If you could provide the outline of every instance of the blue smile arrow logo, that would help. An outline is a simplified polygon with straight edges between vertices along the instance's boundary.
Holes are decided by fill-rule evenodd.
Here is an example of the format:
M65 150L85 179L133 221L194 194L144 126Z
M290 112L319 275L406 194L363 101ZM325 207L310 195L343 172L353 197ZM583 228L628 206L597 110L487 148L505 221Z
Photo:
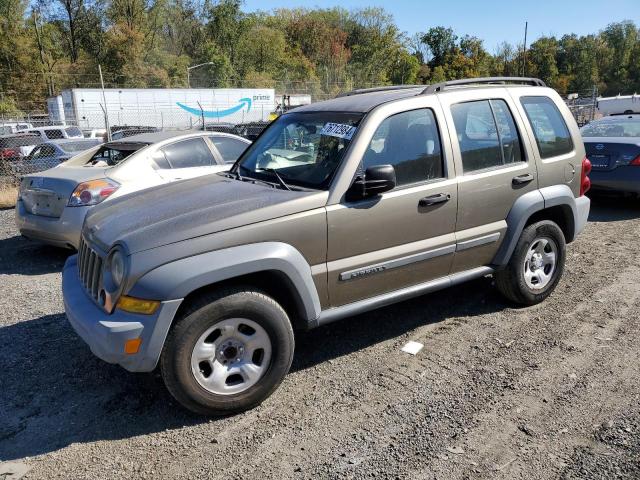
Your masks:
M194 115L201 116L208 118L219 118L227 116L239 111L246 105L246 111L249 112L251 108L252 104L252 100L249 98L241 98L238 105L224 110L208 111L206 110L202 111L198 108L189 107L177 101L178 106L188 112Z

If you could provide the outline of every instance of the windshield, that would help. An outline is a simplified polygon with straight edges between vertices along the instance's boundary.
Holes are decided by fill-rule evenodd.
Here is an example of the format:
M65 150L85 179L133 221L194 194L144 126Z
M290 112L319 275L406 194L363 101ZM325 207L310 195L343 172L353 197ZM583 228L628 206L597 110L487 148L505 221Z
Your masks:
M363 115L358 113L315 112L309 113L294 113L279 116L247 150L233 167L232 172L241 176L281 184L279 177L289 186L326 190L350 142Z
M622 119L618 120L595 121L585 126L581 129L581 132L584 137L640 137L640 119Z

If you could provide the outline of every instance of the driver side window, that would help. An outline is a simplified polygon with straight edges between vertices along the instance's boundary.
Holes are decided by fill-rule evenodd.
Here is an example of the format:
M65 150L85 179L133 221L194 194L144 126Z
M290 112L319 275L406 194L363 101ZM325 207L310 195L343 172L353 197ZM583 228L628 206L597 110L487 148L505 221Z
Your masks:
M383 165L392 165L395 169L398 186L413 184L444 177L443 159L437 125L433 112L429 109L418 109L393 115L384 120L377 129L363 158L362 165L363 171L372 166Z

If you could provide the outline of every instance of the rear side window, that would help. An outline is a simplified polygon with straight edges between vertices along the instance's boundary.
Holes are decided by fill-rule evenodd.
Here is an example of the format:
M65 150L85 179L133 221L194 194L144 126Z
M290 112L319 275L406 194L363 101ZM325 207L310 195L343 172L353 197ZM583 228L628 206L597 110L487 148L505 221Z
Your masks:
M444 173L440 141L434 113L429 109L418 109L394 115L384 120L376 130L363 159L363 168L380 165L392 165L395 169L398 186L422 182L443 177Z
M239 140L233 138L218 136L210 136L209 138L220 153L225 163L234 163L248 146L248 144Z
M49 130L44 130L45 136L49 139L60 139L65 138L62 130L58 129L53 129Z
M511 113L506 103L500 99L468 102L452 105L451 109L461 153L464 172L470 172L523 161L521 141Z
M194 138L177 142L162 148L160 150L164 155L171 168L176 169L182 168L203 167L215 165L215 160L211 151L202 138ZM158 163L157 159L154 160Z
M545 159L571 152L573 149L573 143L567 126L561 114L554 103L549 97L522 97L521 101L535 136L541 158Z

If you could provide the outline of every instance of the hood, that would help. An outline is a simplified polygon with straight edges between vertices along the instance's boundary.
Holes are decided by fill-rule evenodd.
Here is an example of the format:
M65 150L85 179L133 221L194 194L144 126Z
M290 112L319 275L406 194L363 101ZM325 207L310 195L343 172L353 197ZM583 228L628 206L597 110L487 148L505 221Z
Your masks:
M216 174L165 184L108 201L90 210L86 218L84 229L90 240L106 251L117 241L123 241L131 254L192 238L304 211L324 205L327 197L316 192L282 190L263 185L230 179ZM317 197L317 202L299 201L307 196L310 200Z

